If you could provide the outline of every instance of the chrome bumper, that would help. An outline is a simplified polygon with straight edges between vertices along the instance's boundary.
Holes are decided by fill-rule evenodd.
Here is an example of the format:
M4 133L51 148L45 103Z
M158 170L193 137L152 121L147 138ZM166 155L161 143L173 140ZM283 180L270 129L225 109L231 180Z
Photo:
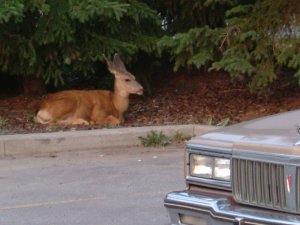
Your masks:
M186 224L191 225L197 224L210 225L262 225L300 225L300 215L291 214L254 207L237 204L224 197L219 197L216 195L210 195L199 192L183 191L178 192L172 192L166 195L164 202L164 204L168 211L170 216L172 225Z

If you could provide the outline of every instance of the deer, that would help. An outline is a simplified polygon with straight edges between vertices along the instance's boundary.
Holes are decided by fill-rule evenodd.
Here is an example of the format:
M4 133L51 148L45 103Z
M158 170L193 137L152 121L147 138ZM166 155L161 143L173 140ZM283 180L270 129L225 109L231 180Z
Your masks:
M108 125L118 125L124 122L124 114L127 110L129 105L129 95L132 94L143 95L143 88L140 83L137 82L134 75L127 71L123 62L118 54L114 54L113 61L106 60L108 70L113 74L115 79L114 84L114 91L104 90L70 90L62 91L52 94L50 94L42 101L34 119L35 123L46 124L75 125L87 125L91 124Z

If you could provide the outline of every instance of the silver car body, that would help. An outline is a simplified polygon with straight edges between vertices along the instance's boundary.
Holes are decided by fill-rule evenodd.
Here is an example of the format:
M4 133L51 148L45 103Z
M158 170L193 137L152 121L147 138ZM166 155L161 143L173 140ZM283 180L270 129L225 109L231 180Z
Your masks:
M191 139L186 145L186 174L187 190L172 192L165 197L165 205L170 215L172 224L186 224L217 225L234 224L238 225L245 224L268 224L293 225L300 224L300 138L299 134L300 110L296 110L254 120L215 130ZM220 155L231 160L231 182L226 184L221 181L203 179L191 176L189 172L189 157L190 153L201 154Z

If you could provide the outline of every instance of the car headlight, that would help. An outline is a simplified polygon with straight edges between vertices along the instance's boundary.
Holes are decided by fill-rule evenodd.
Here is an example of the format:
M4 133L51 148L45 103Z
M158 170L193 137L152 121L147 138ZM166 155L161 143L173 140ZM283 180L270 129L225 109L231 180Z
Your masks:
M199 155L195 154L191 154L190 157L190 175L193 176L203 178L214 179L219 180L230 181L230 159L220 158L216 157Z

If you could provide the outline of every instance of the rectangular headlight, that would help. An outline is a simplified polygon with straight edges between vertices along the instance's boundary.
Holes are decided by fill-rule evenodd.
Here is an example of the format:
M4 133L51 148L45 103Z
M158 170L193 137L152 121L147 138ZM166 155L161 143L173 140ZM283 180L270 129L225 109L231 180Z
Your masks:
M230 161L229 159L219 158L215 158L214 163L214 172L213 177L216 179L225 180L230 181Z
M198 154L191 154L190 157L190 175L193 176L204 178L213 179L219 180L230 181L230 159L221 158L210 156L196 155Z
M213 163L213 159L214 158L205 156L192 154L190 160L190 169L192 177L193 176L197 176L207 178L212 178L213 173L213 169L212 167Z

